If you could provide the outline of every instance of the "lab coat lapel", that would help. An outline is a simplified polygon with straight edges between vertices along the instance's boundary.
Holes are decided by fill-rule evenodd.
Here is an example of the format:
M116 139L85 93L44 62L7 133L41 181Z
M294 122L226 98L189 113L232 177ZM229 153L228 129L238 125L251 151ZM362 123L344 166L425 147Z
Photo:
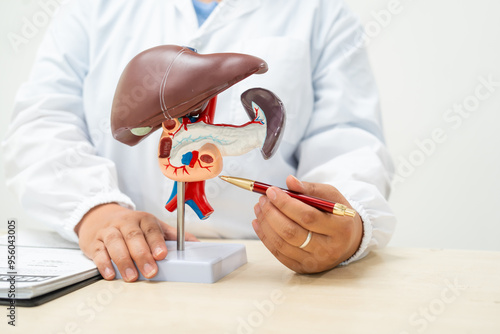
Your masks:
M198 22L196 14L191 0L173 0L176 10L182 15L184 24L183 29L187 29L190 33L189 35L193 36L198 29Z
M195 11L191 0L171 0L175 5L176 9L182 17L185 23L184 30L190 38L186 45L190 46L196 49L202 48L202 41L204 36L213 32L223 27L229 22L237 19L242 16L255 10L260 7L262 0L222 0L205 22L201 27L198 27L198 23Z
M255 10L260 6L262 0L222 0L204 24L200 28L199 32L199 36L212 32L224 26L229 22L237 19L242 16Z

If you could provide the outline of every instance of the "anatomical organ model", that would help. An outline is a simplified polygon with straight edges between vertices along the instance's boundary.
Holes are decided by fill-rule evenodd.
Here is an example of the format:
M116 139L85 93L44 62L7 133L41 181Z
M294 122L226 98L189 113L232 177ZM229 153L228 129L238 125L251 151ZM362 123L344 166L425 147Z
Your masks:
M158 148L158 160L162 173L169 179L177 181L171 196L166 205L167 210L172 211L176 209L178 204L178 185L182 184L184 200L197 214L200 219L206 219L213 211L205 196L204 186L205 180L215 177L222 171L223 156L241 155L259 147L264 158L268 159L274 154L280 141L285 121L285 110L280 100L271 92L262 88L249 89L240 97L244 108L250 120L243 125L213 124L216 109L217 95L236 83L253 74L260 74L267 71L267 65L262 59L248 55L232 53L200 54L191 48L169 45L165 45L146 50L132 59L123 72L117 87L112 107L111 122L113 136L118 140L130 146L135 145L159 128L163 129ZM135 103L130 102L133 95Z

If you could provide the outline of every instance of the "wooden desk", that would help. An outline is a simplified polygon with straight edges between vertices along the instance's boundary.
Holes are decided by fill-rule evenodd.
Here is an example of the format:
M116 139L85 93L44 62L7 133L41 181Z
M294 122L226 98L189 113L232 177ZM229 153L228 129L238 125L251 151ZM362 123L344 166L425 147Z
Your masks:
M147 282L130 283L102 281L36 308L17 308L17 328L8 328L5 316L1 317L0 332L31 333L236 333L394 333L500 333L500 252L406 249L389 248L375 252L359 262L318 275L297 275L283 266L257 241L242 241L246 244L249 263L215 284L172 283L168 282L155 283Z

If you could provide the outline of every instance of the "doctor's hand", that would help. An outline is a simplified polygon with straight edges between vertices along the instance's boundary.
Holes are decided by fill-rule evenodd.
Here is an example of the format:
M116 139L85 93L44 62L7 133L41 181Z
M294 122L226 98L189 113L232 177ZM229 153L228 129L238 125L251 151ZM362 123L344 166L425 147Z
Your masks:
M116 264L124 280L130 282L135 281L138 277L137 267L145 278L153 278L158 271L156 261L164 259L167 254L166 240L175 240L177 235L176 229L161 221L149 213L130 210L114 203L97 206L89 211L75 228L75 231L79 237L79 246L86 256L93 260L102 276L107 280L113 279L116 275L110 260ZM193 235L186 233L186 241L198 241Z
M331 269L352 256L359 248L363 234L363 227L362 220L357 212L355 217L333 215L319 210L291 197L281 190L275 187L267 189L266 196L262 196L254 208L256 219L251 223L258 236L275 257L287 267L299 273L316 273ZM343 204L350 208L352 208L342 194L334 187L326 184L301 182L291 175L286 180L288 189L308 195ZM310 240L304 248L300 248L306 241L309 231L313 232Z

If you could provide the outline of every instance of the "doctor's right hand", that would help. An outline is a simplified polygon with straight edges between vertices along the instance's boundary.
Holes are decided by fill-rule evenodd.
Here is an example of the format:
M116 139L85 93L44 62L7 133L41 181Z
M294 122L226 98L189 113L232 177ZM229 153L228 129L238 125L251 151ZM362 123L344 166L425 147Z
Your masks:
M144 212L130 210L115 203L110 203L98 206L90 210L74 229L79 238L79 246L86 256L93 260L102 276L107 280L113 279L116 275L110 260L116 264L124 280L130 282L137 280L138 276L137 267L145 278L153 278L158 272L156 261L164 259L167 254L166 240L176 240L177 232L175 228L161 221L151 214ZM193 235L186 233L186 241L199 241Z

